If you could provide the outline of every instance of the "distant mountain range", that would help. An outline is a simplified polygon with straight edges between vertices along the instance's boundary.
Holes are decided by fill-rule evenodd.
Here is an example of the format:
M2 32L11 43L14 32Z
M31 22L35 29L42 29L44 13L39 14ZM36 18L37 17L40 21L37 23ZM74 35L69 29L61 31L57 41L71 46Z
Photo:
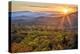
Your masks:
M16 18L20 19L20 17L22 17L26 18L27 17L34 18L44 16L42 17L52 16L56 16L60 13L48 11L41 12L37 12L27 11L18 11L16 12L11 12L11 19L18 19Z
M54 28L61 27L60 23L61 23L63 16L60 16L60 13L56 12L46 11L42 12L38 12L26 11L19 11L15 12L11 12L11 17L10 15L12 23L27 24L25 25L34 24L40 25L38 24L42 25L46 25L56 27ZM67 16L70 18L71 26L69 24L67 20L66 21L66 17L64 21L66 22L63 23L65 28L76 28L77 30L78 25L77 20L78 22L78 15L77 17L78 13L76 12L74 13L72 13Z

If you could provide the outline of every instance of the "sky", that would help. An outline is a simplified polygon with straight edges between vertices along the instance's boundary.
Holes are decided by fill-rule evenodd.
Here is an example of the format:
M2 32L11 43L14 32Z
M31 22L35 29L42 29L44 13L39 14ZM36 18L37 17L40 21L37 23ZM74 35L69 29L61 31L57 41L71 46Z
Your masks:
M63 4L51 3L42 3L36 2L38 3L34 2L30 2L20 1L13 1L12 4L11 8L12 12L19 11L37 11L35 12L40 11L54 11L61 12L65 9L70 9L72 11L76 11L78 9L76 7L78 6L71 4L72 5L67 4Z

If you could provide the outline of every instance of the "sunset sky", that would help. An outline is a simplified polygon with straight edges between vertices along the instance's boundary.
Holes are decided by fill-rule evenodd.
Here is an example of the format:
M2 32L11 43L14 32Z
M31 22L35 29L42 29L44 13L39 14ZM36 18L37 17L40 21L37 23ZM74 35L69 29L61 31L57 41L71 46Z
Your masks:
M62 12L65 8L68 9L73 12L77 10L77 6L75 5L70 5L64 4L60 4L48 3L41 3L29 2L20 2L16 1L18 2L12 2L12 8L11 6L12 12L17 11L53 11Z

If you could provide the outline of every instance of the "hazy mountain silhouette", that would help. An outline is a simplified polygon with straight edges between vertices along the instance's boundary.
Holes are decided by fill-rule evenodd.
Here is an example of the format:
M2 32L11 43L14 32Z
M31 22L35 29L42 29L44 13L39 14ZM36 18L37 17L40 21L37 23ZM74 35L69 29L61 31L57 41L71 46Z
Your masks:
M57 12L46 11L42 12L38 12L26 11L19 11L21 12L17 11L19 12L12 12L11 17L12 23L18 23L16 24L20 23L18 24L24 24L29 25L30 24L43 25L53 26L53 27L57 28L61 27L60 22L61 24L62 18L64 16L58 16L61 14ZM71 25L69 23L65 17L65 19L63 25L64 28L71 29L77 29L78 25L77 23L78 19L77 16L78 18L77 14L78 16L77 12L73 13L72 13L68 15L69 19L70 19Z

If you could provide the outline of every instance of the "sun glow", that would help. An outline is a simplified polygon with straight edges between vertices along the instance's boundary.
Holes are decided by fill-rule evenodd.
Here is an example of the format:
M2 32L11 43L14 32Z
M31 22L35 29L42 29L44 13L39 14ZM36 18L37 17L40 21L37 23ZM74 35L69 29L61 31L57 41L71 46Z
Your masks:
M62 16L63 16L61 20L61 25L63 29L64 25L64 23L66 19L68 23L71 27L72 26L69 14L76 12L76 10L72 8L64 8L60 11L62 12Z
M63 14L66 15L72 12L73 11L69 8L63 8L62 11Z
M66 15L69 11L68 9L64 9L63 11Z
M63 7L62 12L64 15L76 12L76 9L72 8L64 8Z

